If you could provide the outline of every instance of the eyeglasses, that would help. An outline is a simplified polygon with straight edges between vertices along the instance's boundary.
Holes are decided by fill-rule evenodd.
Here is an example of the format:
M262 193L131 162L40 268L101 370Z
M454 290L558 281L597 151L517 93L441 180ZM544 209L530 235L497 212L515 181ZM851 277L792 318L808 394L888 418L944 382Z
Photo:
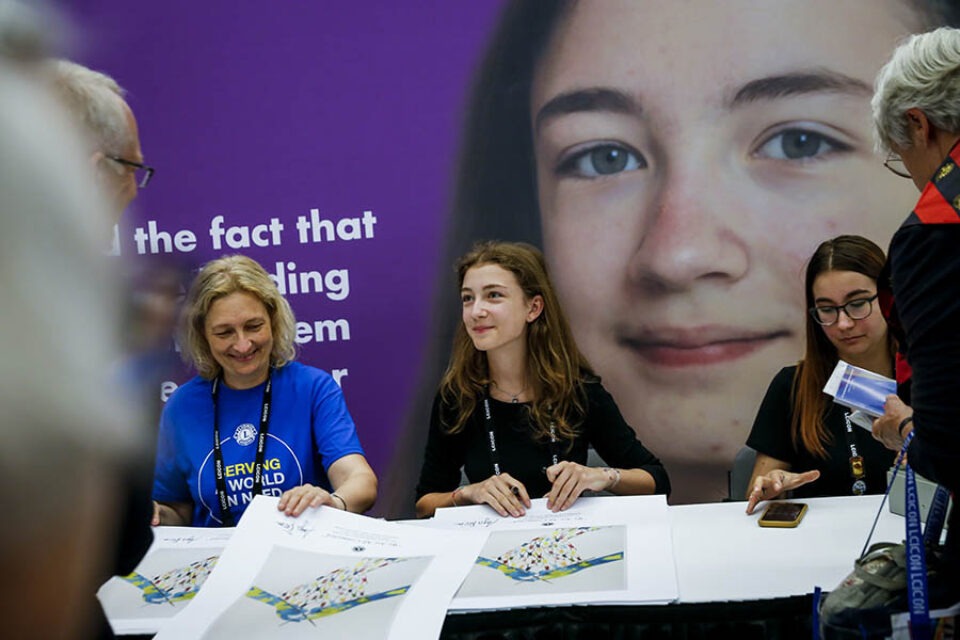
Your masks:
M884 161L883 165L897 176L905 178L913 178L907 169L902 159L898 154L891 152Z
M863 298L852 300L842 305L826 305L810 308L809 311L816 322L823 326L828 326L837 322L839 318L839 313L841 310L852 320L858 320L866 318L872 314L872 303L879 295L875 294L868 298Z
M107 158L123 165L134 168L136 181L139 188L145 188L150 181L155 171L155 169L146 165L120 157L108 155Z

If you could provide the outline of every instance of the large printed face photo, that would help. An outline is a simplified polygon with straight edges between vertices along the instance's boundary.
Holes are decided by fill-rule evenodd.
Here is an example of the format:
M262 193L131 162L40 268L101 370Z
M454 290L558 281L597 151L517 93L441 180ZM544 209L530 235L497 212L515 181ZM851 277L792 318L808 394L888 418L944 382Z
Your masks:
M373 468L384 477L377 512L409 518L435 393L463 310L449 267L478 240L524 241L541 246L579 346L643 442L667 464L676 503L726 497L726 472L746 437L761 398L775 372L802 357L803 264L821 241L845 232L866 236L884 248L917 197L911 182L888 173L871 150L869 102L874 75L902 37L946 20L925 12L946 0L535 0L307 3L293 11L238 10L228 3L165 2L124 12L117 0L89 0L78 4L78 61L114 76L126 90L150 162L161 176L140 192L114 234L118 253L132 263L171 257L187 271L224 253L247 253L288 286L285 294L297 315L298 360L337 375ZM351 295L332 299L320 275L350 271ZM167 395L190 376L176 371L163 379ZM396 310L385 326L382 309Z
M802 275L804 263L822 240L845 232L865 235L884 247L916 198L911 184L887 172L873 151L868 110L873 78L901 37L923 27L916 12L904 2L759 1L579 0L561 14L533 71L530 105L537 188L545 253L578 343L645 444L665 461L674 484L673 502L716 500L726 496L726 471L748 434L756 409L774 373L802 356L804 309Z

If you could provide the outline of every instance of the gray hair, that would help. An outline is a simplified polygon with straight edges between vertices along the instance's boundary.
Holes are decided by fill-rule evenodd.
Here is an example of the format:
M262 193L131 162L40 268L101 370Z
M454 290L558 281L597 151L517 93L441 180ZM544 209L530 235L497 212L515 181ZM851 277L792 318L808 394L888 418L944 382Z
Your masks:
M960 133L960 29L942 27L926 33L913 35L897 48L889 62L880 70L875 83L875 92L871 102L876 149L883 154L888 153L892 144L905 149L913 145L907 128L906 113L911 108L919 108L935 128L952 133Z
M113 78L70 61L60 59L49 61L49 70L55 90L64 105L80 124L96 149L109 154L120 155L131 143L131 132L126 113L125 92Z

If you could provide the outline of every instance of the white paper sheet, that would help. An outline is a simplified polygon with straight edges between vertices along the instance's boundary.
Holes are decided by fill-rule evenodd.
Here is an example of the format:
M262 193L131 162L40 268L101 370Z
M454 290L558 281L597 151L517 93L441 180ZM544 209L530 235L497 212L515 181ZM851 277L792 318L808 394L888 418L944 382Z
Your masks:
M348 638L352 640L438 638L450 599L470 569L487 535L481 531L444 532L395 524L324 507L306 512L296 519L276 511L277 499L258 495L247 509L234 536L201 592L185 610L162 629L157 639L205 638Z
M489 531L489 537L451 606L452 610L473 610L568 604L667 603L679 597L666 502L663 496L581 498L567 511L555 513L546 509L546 499L533 500L531 508L520 518L503 518L486 505L438 509L433 522L434 526Z
M767 528L758 526L757 522L766 504L762 502L753 515L746 516L744 502L674 506L669 509L673 524L673 537L680 588L680 603L766 599L808 594L818 586L828 591L837 586L853 569L855 559L859 556L882 500L881 495L803 499L809 506L804 518L797 528ZM872 541L901 541L904 536L904 519L883 509Z
M208 529L184 527L157 527L153 529L154 540L144 557L130 575L122 577L114 576L98 589L97 596L115 635L156 633L170 619L186 607L202 586L234 532L234 528Z

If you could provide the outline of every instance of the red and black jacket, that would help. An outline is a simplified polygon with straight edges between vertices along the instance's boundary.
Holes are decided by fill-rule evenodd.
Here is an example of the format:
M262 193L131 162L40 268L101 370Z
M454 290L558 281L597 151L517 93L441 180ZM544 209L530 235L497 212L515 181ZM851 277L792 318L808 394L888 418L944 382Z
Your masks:
M886 271L889 277L881 283L881 307L900 345L900 352L907 360L897 366L898 383L910 377L909 404L913 407L915 436L909 451L910 464L920 474L944 485L956 494L960 491L960 144L954 146L923 191L914 210L897 231L891 242ZM955 508L950 531L960 524L960 510ZM956 551L960 552L960 532L950 535Z

